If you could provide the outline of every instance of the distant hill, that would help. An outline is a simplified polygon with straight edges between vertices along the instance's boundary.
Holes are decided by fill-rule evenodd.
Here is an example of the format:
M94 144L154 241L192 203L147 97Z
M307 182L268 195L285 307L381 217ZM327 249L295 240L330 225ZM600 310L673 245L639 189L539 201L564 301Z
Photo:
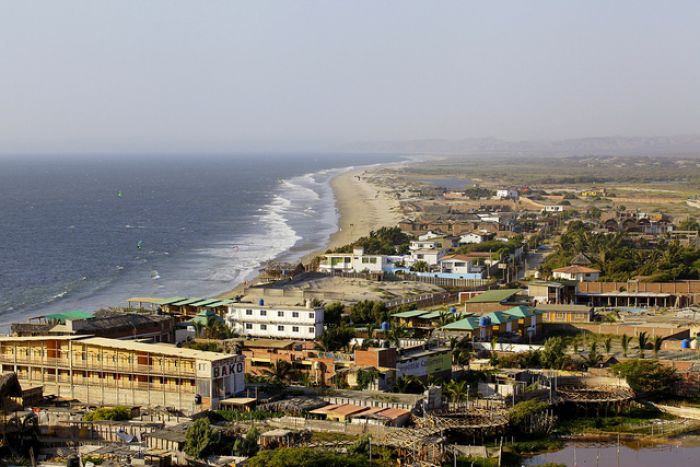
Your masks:
M395 152L419 154L509 154L592 155L608 154L613 155L657 155L700 154L700 135L681 136L635 137L595 137L546 141L511 141L494 138L472 138L455 140L437 139L426 139L399 141L382 141L353 143L346 146L349 151L386 152Z

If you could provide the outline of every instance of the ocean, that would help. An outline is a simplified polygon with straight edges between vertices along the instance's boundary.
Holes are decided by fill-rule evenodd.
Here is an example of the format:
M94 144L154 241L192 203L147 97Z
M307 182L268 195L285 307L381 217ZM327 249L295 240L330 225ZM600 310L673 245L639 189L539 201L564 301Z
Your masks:
M253 155L218 156L61 158L0 160L0 324L53 312L79 309L87 311L110 306L124 306L130 296L214 296L256 275L265 260L293 262L325 245L330 235L337 230L338 217L330 179L349 168L399 160L396 156L344 155Z

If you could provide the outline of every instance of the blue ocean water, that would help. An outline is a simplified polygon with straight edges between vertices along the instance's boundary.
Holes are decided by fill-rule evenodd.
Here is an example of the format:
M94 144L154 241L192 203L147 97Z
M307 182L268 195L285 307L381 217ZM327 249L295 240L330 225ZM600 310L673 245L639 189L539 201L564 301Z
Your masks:
M209 296L225 291L257 273L263 261L274 259L292 261L324 245L330 234L337 230L337 213L329 179L350 167L398 160L392 156L346 155L316 156L285 154L220 156L69 158L0 160L0 323L56 311L124 305L129 296Z

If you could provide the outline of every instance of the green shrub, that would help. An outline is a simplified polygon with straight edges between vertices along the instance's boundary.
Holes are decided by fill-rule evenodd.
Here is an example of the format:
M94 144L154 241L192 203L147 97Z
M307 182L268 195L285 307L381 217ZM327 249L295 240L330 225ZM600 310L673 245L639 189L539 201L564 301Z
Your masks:
M104 407L96 409L91 412L87 413L83 416L83 421L94 421L105 420L116 421L131 420L131 409L124 406L116 406L114 407Z

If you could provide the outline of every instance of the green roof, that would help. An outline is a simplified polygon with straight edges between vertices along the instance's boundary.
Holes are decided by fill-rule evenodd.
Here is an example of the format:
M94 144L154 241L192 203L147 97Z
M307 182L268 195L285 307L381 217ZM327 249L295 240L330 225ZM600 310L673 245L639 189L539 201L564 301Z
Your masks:
M416 317L429 313L431 313L425 310L410 310L412 311L408 311L396 313L391 315L392 317L397 318L409 318Z
M517 317L504 312L497 311L485 315L490 318L492 324L503 324L517 319Z
M217 301L215 302L204 305L204 306L213 308L215 307L224 306L234 302L235 301L231 300L226 299L226 300Z
M171 297L173 298L169 298L161 299L158 304L163 305L169 305L186 299L186 297Z
M536 314L534 310L526 306L521 305L509 309L502 312L515 317L522 318L530 317Z
M198 313L194 317L189 320L185 321L184 323L189 325L198 322L205 326L209 323L210 320L218 321L224 324L224 320L219 316L212 310L203 310Z
M497 289L486 291L466 301L466 303L483 303L500 302L505 300L509 298L517 293L521 291L521 289Z
M178 302L172 303L172 305L179 306L188 305L204 300L201 298L192 298L190 299L185 299Z
M200 299L199 301L192 303L188 304L191 306L195 307L199 306L203 306L220 301L219 299Z
M77 320L91 318L94 316L93 313L77 310L73 310L60 313L51 314L44 316L48 320L54 320L63 323L67 320Z
M452 330L474 330L479 329L479 318L471 316L457 321L453 322L441 327L441 329Z

